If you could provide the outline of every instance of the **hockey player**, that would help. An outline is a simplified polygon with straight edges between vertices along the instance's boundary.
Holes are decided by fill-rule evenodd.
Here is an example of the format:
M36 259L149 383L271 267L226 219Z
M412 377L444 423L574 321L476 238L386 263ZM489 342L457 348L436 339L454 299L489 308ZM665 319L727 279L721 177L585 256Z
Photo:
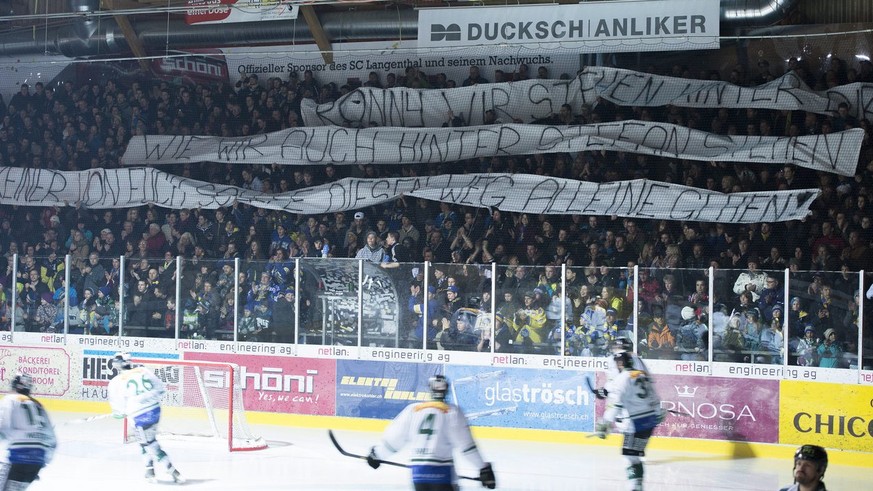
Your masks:
M35 480L43 467L50 462L57 444L55 433L47 413L41 404L30 395L32 388L32 379L29 374L19 373L12 380L11 388L15 393L6 395L0 402L0 490L9 491L24 491Z
M620 351L613 356L619 373L605 387L607 395L607 406L602 419L596 426L597 437L605 438L617 420L621 419L621 429L624 435L622 453L627 461L628 490L642 491L644 469L641 457L645 456L645 449L655 427L663 420L665 413L660 406L660 400L646 371L634 367L632 355L626 351Z
M803 445L795 451L793 472L794 484L783 488L779 491L827 491L823 481L824 475L828 465L828 457L825 449L816 445Z
M453 450L459 448L467 459L480 469L480 480L483 486L493 490L496 486L495 476L490 463L484 462L471 435L466 418L460 408L445 401L449 388L447 379L442 375L435 375L428 380L432 401L411 403L388 425L381 443L371 448L367 461L372 468L377 469L383 460L399 450L409 441L413 446L411 464L414 489L418 491L458 491L453 461Z
M150 370L142 366L133 366L129 353L116 353L110 366L119 373L110 381L108 388L110 404L115 418L122 419L126 417L132 418L135 426L135 434L146 463L146 479L151 482L157 482L153 464L158 463L176 483L183 484L185 480L171 462L169 457L161 448L156 439L157 429L161 411L160 400L165 391L163 382Z
M608 382L614 379L621 373L615 361L615 355L622 352L626 352L631 359L631 364L641 370L648 374L649 372L645 364L638 354L633 352L633 343L628 337L620 336L614 339L610 344L610 349L611 355L608 360L607 376ZM606 399L608 391L606 388L601 388L592 390L597 399Z

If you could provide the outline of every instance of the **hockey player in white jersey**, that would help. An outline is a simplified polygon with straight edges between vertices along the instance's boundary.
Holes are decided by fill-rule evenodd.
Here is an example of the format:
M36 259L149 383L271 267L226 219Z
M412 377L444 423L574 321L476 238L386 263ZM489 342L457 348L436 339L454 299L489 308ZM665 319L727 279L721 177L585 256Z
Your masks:
M605 438L617 421L622 420L619 426L624 436L622 453L627 461L628 489L632 491L642 491L644 468L641 458L645 455L645 449L655 427L663 420L665 413L660 405L661 401L656 392L647 372L634 366L631 354L625 351L619 351L613 357L619 372L605 387L607 406L602 419L596 426L596 433L601 438Z
M610 344L610 355L607 362L607 381L613 380L620 372L614 359L614 355L621 352L627 352L630 357L633 366L648 373L650 373L642 359L637 354L633 352L633 343L628 337L620 336L614 339ZM597 399L606 399L607 395L607 391L605 388L595 389L591 387L592 390Z
M185 483L184 479L171 462L169 457L162 449L156 438L161 409L160 403L165 390L164 384L152 371L145 367L132 365L129 353L117 353L112 360L112 368L119 372L111 380L108 387L109 399L113 414L117 419L131 418L135 427L135 434L146 463L145 478L151 482L156 482L154 467L156 463L177 483Z
M480 480L483 486L493 490L496 486L496 480L490 463L484 462L472 437L466 417L458 407L445 401L449 388L447 379L442 375L434 375L428 382L433 401L411 403L389 424L380 443L372 448L367 458L368 464L375 469L380 466L381 461L398 451L406 444L412 442L411 470L415 491L458 491L458 487L453 460L453 449L460 449L462 454L480 470Z
M642 370L649 373L648 369L642 359L633 350L633 342L629 338L622 336L617 336L610 344L610 351L612 355L608 360L608 380L614 379L620 372L616 365L614 358L614 355L620 352L627 352L630 356L632 365L639 370Z
M22 491L27 489L33 481L37 479L41 469L51 461L57 442L53 427L43 406L30 395L32 388L32 379L29 374L19 373L13 378L11 386L14 392L5 396L0 402L0 491Z

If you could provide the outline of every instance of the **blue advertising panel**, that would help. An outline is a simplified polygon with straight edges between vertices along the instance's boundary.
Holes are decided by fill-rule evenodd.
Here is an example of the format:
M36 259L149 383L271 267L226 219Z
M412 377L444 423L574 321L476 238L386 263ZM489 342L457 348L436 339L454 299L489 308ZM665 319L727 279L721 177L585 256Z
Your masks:
M594 399L585 382L586 372L469 366L446 366L446 374L452 385L451 401L463 409L471 425L478 426L541 429L592 432L594 423Z
M337 383L336 412L337 416L383 419L392 419L407 405L412 402L429 400L428 379L434 374L442 372L442 365L421 363L397 363L377 361L337 360Z

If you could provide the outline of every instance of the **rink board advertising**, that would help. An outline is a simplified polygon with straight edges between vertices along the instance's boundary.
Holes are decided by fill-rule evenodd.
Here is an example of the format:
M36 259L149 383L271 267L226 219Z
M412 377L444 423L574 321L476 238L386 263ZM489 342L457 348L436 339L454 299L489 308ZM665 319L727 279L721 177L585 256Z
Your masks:
M302 358L281 356L237 355L196 352L185 352L184 357L188 360L234 363L240 366L240 378L243 388L244 405L247 411L257 411L314 415L335 415L335 380L336 364L335 360Z
M412 402L431 399L427 383L431 376L442 372L442 365L428 364L368 361L338 360L337 366L336 386L337 390L336 403L336 415L340 416L382 419L392 419L407 405Z
M867 452L873 452L873 387L869 386L822 383L807 383L792 381L781 381L779 393L781 416L779 423L780 443L789 444L817 444L825 447Z
M593 432L594 420L594 399L587 387L585 380L586 372L471 366L455 366L447 365L445 374L452 383L452 401L462 407L473 426L480 426Z

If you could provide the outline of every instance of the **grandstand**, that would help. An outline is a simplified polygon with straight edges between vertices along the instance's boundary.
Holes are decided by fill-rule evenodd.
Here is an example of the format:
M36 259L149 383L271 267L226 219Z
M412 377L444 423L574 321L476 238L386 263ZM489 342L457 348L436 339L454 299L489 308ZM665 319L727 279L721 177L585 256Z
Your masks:
M129 341L219 351L410 362L604 369L610 341L623 335L657 372L870 385L873 380L873 276L873 147L871 129L873 7L864 1L753 0L634 2L590 2L504 6L495 2L316 2L55 0L37 3L14 0L0 14L0 325L6 342L111 345Z

